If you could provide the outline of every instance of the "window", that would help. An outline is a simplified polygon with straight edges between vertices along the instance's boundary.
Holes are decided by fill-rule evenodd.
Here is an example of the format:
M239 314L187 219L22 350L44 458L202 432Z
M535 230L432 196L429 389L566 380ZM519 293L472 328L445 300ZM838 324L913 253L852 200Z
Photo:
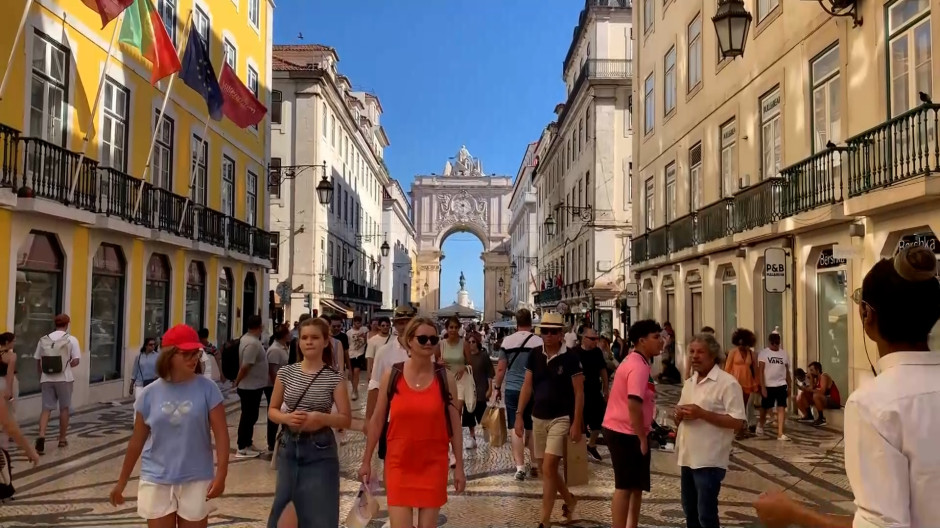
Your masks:
M173 119L165 115L160 124L160 128L156 133L156 140L154 144L155 151L153 157L152 181L154 186L165 190L172 190L173 176L173 152L174 130L175 125ZM156 111L155 122L159 120L159 111Z
M702 146L700 142L689 149L689 178L690 200L690 211L695 211L699 210L702 204Z
M65 147L67 119L66 121L68 84L70 63L67 49L54 42L45 35L38 32L34 35L33 44L32 71L30 105L30 134L56 145Z
M721 280L722 298L721 302L722 306L722 326L721 343L725 350L731 350L735 347L731 342L732 336L738 325L737 302L737 283L736 274L732 266L727 266L722 270L720 278Z
M648 134L653 131L655 118L654 89L654 74L650 72L650 75L646 78L644 88L644 133Z
M201 329L204 327L205 315L205 267L201 262L193 260L189 265L187 275L184 323L195 329Z
M222 165L222 180L221 199L222 211L226 216L234 217L234 193L235 161L227 156L223 156Z
M627 106L624 110L624 137L628 137L632 133L633 127L633 96L629 95L627 102Z
M168 34L174 45L177 45L177 34L176 30L177 14L177 0L158 0L157 9Z
M56 315L62 312L62 304L64 261L64 255L55 235L32 230L17 253L16 287L15 296L10 299L14 304L14 326L17 338L14 345L15 355L17 359L16 370L20 388L20 395L35 394L41 391L34 353L39 340L50 332L51 322Z
M234 305L233 298L233 286L234 282L231 268L225 267L220 274L219 278L218 301L218 317L216 337L219 349L221 349L231 338Z
M688 88L690 92L701 83L702 79L703 48L702 43L702 17L700 13L688 26L688 70L687 74Z
M283 101L282 96L282 92L278 90L273 90L271 93L272 106L271 109L271 122L274 124L280 124L282 120L282 105Z
M255 28L260 28L260 0L248 0L248 15L249 23Z
M128 134L127 129L129 91L109 77L105 80L103 107L102 105L103 123L101 137L102 148L101 165L115 169L122 172L126 172L127 158L126 147Z
M644 197L645 205L645 226L647 231L651 230L655 227L654 204L655 200L654 191L654 178L651 177L646 180Z
M721 197L730 197L737 189L737 183L736 130L735 121L733 120L720 128L720 139L721 143L720 160L721 188Z
M665 202L666 222L669 223L675 218L675 213L677 208L676 197L676 162L672 162L665 168Z
M233 71L237 71L237 50L232 42L227 38L223 38L223 45L224 61Z
M145 338L152 338L162 335L169 327L171 271L169 260L165 255L153 254L150 259L147 267L144 320L145 330Z
M932 40L928 0L901 0L888 7L888 29L890 42L889 61L891 104L891 116L896 116L919 104L919 91L932 96L932 85L931 44Z
M246 222L255 227L257 220L257 175L249 170L246 175Z
M209 53L210 49L211 34L210 21L208 14L203 9L197 5L194 9L192 14L193 18L193 22L198 33L202 39L205 45L207 54Z
M841 140L841 107L840 102L841 82L839 70L839 46L838 43L811 63L812 85L813 152L825 150L828 141L838 144Z
M208 153L208 142L204 142L202 138L194 134L192 138L191 150L192 154L191 162L194 168L193 187L191 191L191 198L193 202L197 204L206 205L207 201L207 179L208 167L207 163Z
M328 115L326 105L326 103L322 103L321 111L322 115L322 134L324 139L326 139L328 134Z
M781 97L779 87L760 99L761 124L762 178L777 177L781 168L782 156L782 148Z
M653 0L643 0L643 19L644 34L649 32L653 29L654 19L654 4Z
M273 230L270 237L269 259L271 263L270 271L273 273L278 273L279 269L279 232Z
M282 162L280 157L272 157L269 164L269 182L268 191L271 198L280 198L281 186L281 177L280 170ZM270 177L275 174L276 181Z
M336 148L336 125L335 118L331 113L330 117L331 139L331 144L333 148Z
M765 19L772 11L778 7L780 0L757 0L757 22L759 23Z
M247 86L257 100L259 97L259 79L258 74L254 67L253 68L250 64L247 69ZM250 127L253 129L258 130L257 124Z
M93 257L92 268L90 330L89 334L90 350L90 382L94 383L122 378L122 365L124 346L124 300L126 264L122 249L118 246L102 243Z
M675 109L676 105L677 84L676 77L676 48L674 45L666 54L664 60L664 114L667 115Z

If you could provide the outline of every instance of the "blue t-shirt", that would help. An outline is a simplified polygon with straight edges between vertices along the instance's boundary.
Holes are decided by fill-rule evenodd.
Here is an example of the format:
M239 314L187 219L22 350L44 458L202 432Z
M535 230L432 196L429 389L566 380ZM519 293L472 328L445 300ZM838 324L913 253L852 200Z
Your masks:
M158 377L156 365L159 354L157 351L152 353L140 353L135 361L134 370L132 374L136 386L143 386L144 381L154 380Z
M160 378L144 389L135 405L135 411L141 414L150 431L142 455L141 480L157 484L180 484L193 481L210 480L214 479L214 463L208 412L223 402L221 391L213 381L202 376L197 376L192 380L182 383L172 383Z

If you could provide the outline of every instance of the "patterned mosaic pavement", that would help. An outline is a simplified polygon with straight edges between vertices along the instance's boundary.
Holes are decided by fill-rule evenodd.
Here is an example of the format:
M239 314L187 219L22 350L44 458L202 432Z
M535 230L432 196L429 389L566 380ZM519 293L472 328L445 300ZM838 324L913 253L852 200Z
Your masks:
M16 499L0 506L0 528L73 527L142 527L133 498L117 509L109 505L107 496L115 482L132 426L132 408L128 401L122 405L100 404L73 415L69 448L57 449L53 441L39 467L29 469L21 453L13 451L17 493ZM793 442L781 443L772 437L754 438L735 443L729 470L721 494L721 513L723 526L758 526L751 503L763 491L786 489L796 497L826 511L853 510L851 493L844 472L841 432L831 428L814 428L793 423L787 426ZM439 525L449 528L532 527L537 525L541 489L539 480L513 481L509 445L496 449L481 444L477 450L466 453L467 493L452 497L443 510ZM273 495L275 475L265 459L232 460L225 495L214 501L210 527L263 528ZM680 503L678 470L673 453L653 452L653 491L644 498L641 526L685 526ZM593 475L590 484L572 489L580 499L575 527L588 528L609 526L613 474L603 446L604 461L592 464ZM342 448L342 519L359 487L355 476L364 446L364 436L355 432ZM233 442L239 413L237 398L230 393L226 403ZM660 388L661 401L676 401L678 386ZM255 435L255 446L264 446L264 424L259 420ZM131 498L136 494L136 480L132 480L125 493ZM27 424L25 431L30 438L36 437L36 424ZM384 510L373 523L373 528L380 528L384 521ZM561 522L560 500L555 521ZM57 423L52 422L49 431L56 431Z

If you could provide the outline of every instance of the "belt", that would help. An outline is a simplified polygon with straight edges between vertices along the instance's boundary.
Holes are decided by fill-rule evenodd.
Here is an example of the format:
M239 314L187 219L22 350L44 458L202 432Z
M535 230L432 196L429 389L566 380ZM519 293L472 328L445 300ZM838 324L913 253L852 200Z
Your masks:
M289 429L285 429L284 435L294 440L311 440L321 435L325 432L331 432L329 427L325 427L313 432L293 432Z

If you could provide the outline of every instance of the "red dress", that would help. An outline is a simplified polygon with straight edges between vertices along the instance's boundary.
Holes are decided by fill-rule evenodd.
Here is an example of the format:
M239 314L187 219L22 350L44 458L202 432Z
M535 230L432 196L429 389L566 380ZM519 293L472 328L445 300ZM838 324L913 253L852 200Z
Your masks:
M441 508L447 501L447 486L449 467L449 454L450 441L448 437L444 411L444 404L436 375L430 386L421 390L413 390L401 375L397 382L396 392L391 401L387 439L387 449L385 461L385 476L388 505L417 508Z

